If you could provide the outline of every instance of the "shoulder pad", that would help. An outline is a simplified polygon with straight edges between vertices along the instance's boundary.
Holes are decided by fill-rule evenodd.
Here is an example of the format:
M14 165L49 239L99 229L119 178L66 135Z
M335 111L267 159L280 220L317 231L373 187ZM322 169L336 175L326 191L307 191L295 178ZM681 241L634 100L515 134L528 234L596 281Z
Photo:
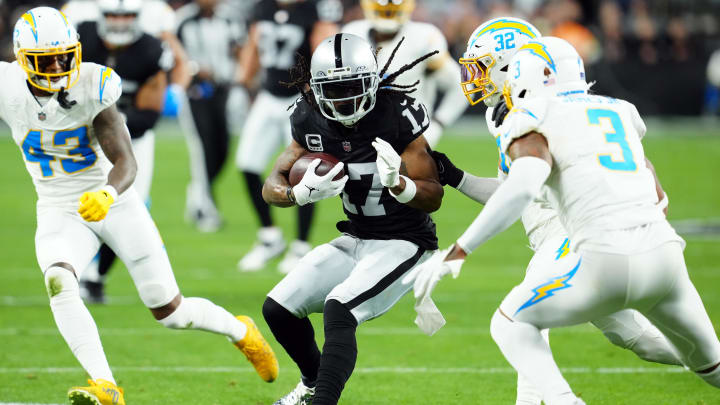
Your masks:
M494 121L492 119L492 115L495 108L496 107L488 107L485 112L485 117L487 128L491 135L495 136L494 135L498 130L499 129L495 127Z
M96 70L93 74L93 87L96 94L92 97L95 99L105 108L114 104L120 97L122 93L122 82L120 76L111 68L100 65L95 65Z
M635 105L631 103L624 100L620 100L622 104L626 106L630 114L632 124L638 134L639 138L641 139L646 135L647 128L637 109Z
M499 129L501 134L500 141L500 148L503 153L507 153L510 144L514 140L523 136L532 131L537 131L545 117L548 100L544 98L532 98L534 99L523 100L515 105L505 118L504 122Z

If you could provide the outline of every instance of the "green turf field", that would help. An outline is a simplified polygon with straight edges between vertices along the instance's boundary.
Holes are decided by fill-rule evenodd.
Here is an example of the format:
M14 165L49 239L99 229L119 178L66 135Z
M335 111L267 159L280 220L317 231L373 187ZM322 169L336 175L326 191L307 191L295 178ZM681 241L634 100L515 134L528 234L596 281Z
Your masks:
M348 404L512 404L515 392L515 376L489 335L489 318L504 295L520 280L531 254L519 224L478 250L468 261L459 280L444 280L434 294L449 323L434 337L423 336L414 325L413 301L407 296L386 315L359 327L357 370L348 383L341 402ZM295 386L300 374L279 346L272 341L281 365L280 379L269 385L256 376L241 354L221 337L195 331L173 331L162 328L143 307L123 266L117 264L108 282L109 305L90 308L101 331L107 355L129 404L270 404ZM0 403L64 403L68 387L83 383L86 377L55 328L34 253L35 194L17 147L4 135L0 139L0 259ZM227 224L218 234L200 234L182 220L188 174L186 149L182 137L158 137L152 213L163 236L180 285L186 296L204 296L236 313L252 315L264 333L270 334L259 312L265 295L281 277L273 267L256 274L239 274L235 268L236 262L252 243L257 225L237 174L230 164L215 189ZM556 359L574 389L590 404L720 404L720 392L680 368L649 364L612 345L590 325L553 330L551 341ZM720 219L720 137L668 133L650 135L644 144L670 196L670 219ZM720 324L720 235L690 235L685 253L690 273L717 328ZM490 138L446 137L438 149L449 153L459 165L482 175L495 176L496 150ZM455 191L447 189L442 209L434 215L443 248L455 240L481 208ZM312 237L314 243L326 242L337 234L333 223L343 215L339 200L321 202ZM293 210L275 210L275 216L290 235L294 229ZM313 317L321 339L321 316Z

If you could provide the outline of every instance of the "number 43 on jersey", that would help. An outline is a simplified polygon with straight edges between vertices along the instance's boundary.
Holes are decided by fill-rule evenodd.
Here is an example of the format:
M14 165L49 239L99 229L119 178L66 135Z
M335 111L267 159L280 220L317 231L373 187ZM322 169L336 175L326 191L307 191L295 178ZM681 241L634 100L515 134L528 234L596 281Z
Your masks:
M74 129L55 132L52 136L52 145L56 147L67 146L72 138L76 139L76 144L74 148L67 150L67 158L59 159L61 167L65 173L72 174L91 167L97 159L97 155L89 145L89 139L87 133L87 126ZM39 163L43 177L52 177L54 174L54 170L50 163L56 161L56 156L51 155L46 153L42 146L42 142L43 132L39 130L30 130L23 141L21 147L26 160L33 163Z

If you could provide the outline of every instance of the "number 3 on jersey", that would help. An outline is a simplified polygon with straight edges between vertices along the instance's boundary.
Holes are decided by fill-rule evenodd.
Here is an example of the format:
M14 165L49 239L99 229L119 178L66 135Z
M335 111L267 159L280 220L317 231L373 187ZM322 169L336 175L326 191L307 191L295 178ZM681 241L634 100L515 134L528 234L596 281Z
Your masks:
M601 125L600 119L604 118L609 119L612 126L615 132L608 132L604 133L607 143L617 143L620 147L622 152L623 160L619 161L613 160L611 154L598 155L599 162L602 166L614 171L634 171L638 168L634 161L632 152L626 138L626 133L619 115L615 111L604 109L588 109L587 112L589 123L592 125Z
M97 155L89 145L89 139L87 135L87 127L84 126L76 129L56 132L53 136L53 146L63 146L68 144L68 140L73 138L77 139L77 143L76 147L67 151L68 158L60 159L60 163L62 168L66 173L71 174L85 169L93 165L97 159ZM40 164L43 177L50 177L55 174L50 164L57 158L52 155L46 154L42 147L42 131L36 130L30 130L26 136L21 146L24 154L27 161ZM79 158L77 161L73 156Z

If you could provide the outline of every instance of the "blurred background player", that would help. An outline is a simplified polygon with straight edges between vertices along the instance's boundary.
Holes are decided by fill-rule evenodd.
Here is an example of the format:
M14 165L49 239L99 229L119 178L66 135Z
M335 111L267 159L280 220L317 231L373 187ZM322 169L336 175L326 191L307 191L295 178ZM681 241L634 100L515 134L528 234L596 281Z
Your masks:
M298 96L297 90L285 84L291 82L289 71L297 62L299 57L309 61L312 52L321 40L337 32L338 28L337 22L342 18L342 5L336 0L260 0L255 6L249 21L249 40L242 52L238 83L249 88L259 72L262 76L260 89L249 112L241 137L236 156L236 164L244 179L256 214L261 226L257 233L257 241L238 263L239 271L255 271L263 269L268 261L280 255L287 247L280 227L275 226L268 204L262 198L262 173L267 167L276 151L290 142L289 108ZM299 259L311 249L308 239L313 215L313 204L298 207L297 237L290 245L288 251L278 267L280 272L287 273L293 268Z
M88 20L79 24L77 28L83 47L83 56L86 61L104 65L114 69L122 77L123 92L117 104L120 113L125 117L138 167L133 187L149 208L150 192L153 172L155 135L152 130L163 110L169 71L172 67L173 55L161 40L142 31L139 20L142 7L142 0L99 0L98 5L100 16L97 21ZM83 273L81 284L83 298L88 302L101 303L105 301L104 292L104 280L115 258L115 253L104 243L100 250L99 257Z
M343 27L341 31L357 35L371 43L378 51L378 62L381 66L389 59L390 53L404 37L403 45L399 48L390 67L393 70L429 52L439 49L440 53L426 60L419 66L403 75L398 84L409 85L419 81L418 91L411 96L419 99L430 111L432 119L430 126L424 135L429 145L433 148L439 141L444 127L453 124L462 114L467 106L457 83L460 73L459 66L448 51L448 44L442 32L435 26L429 23L409 20L415 8L415 0L360 0L365 19L351 22ZM442 95L440 103L435 107L438 90Z
M224 309L203 298L183 297L176 282L162 239L148 211L132 186L137 168L125 122L115 105L122 92L120 77L110 68L93 63L82 63L79 36L64 14L53 8L39 7L30 10L19 19L15 27L14 42L17 61L13 63L0 62L0 77L5 78L6 88L0 95L0 118L11 127L13 139L18 144L38 195L37 211L36 250L38 264L43 272L50 305L57 327L76 358L91 378L89 387L72 387L68 393L71 404L111 405L124 404L123 391L117 387L103 350L96 324L80 298L78 279L103 242L107 243L125 262L142 301L159 323L168 328L204 330L224 335L242 351L264 380L273 381L277 375L277 360L250 317L234 317Z
M205 232L216 232L222 225L222 220L213 195L212 187L226 160L228 154L230 137L227 113L227 104L230 91L236 79L237 62L240 54L240 48L245 40L245 27L239 22L227 17L219 0L198 0L179 9L177 13L181 20L178 26L177 35L187 53L193 76L187 91L191 118L180 112L181 122L186 121L191 168L191 181L187 189L186 218L195 223L199 230Z

